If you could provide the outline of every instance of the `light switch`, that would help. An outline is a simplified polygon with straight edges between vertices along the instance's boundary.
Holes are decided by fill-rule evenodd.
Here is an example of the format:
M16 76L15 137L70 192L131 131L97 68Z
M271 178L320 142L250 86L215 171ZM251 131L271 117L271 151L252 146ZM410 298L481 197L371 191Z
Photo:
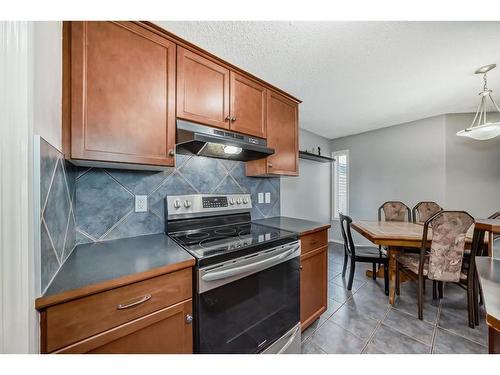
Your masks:
M265 203L267 203L267 204L271 202L271 199L270 192L266 192L265 195Z
M148 210L148 206L147 195L136 195L135 198L135 212L147 212Z
M262 193L258 193L258 203L260 204L264 203L264 194Z

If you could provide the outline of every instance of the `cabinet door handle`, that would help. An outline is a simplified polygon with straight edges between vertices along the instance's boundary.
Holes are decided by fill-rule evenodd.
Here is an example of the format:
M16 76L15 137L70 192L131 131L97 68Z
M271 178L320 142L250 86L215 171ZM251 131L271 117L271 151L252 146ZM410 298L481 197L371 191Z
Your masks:
M193 320L193 316L189 314L187 314L185 318L185 322L188 324L191 324Z
M170 150L169 152L169 156L173 157L175 154L174 150Z
M268 167L271 168L272 168L273 164L272 163L268 163Z
M234 117L231 117L231 121L234 121L232 122L236 121L236 117L232 116Z
M232 117L230 116L228 116L224 119L227 121L231 121L232 119Z
M300 267L300 270L304 269L303 268L302 264Z
M121 310L126 309L131 307L136 306L145 302L151 299L151 295L150 294L146 294L141 298L133 302L126 304L118 304L117 306L117 310Z

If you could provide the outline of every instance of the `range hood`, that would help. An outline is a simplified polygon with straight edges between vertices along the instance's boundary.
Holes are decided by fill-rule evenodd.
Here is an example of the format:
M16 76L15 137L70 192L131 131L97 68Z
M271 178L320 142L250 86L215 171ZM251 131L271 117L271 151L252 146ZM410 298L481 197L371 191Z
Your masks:
M176 135L177 139L176 148L177 153L184 154L192 154L201 156L242 161L247 161L259 159L274 154L274 149L267 147L267 143L265 139L244 135L226 130L218 129L193 123L188 121L178 119L176 124L177 128Z

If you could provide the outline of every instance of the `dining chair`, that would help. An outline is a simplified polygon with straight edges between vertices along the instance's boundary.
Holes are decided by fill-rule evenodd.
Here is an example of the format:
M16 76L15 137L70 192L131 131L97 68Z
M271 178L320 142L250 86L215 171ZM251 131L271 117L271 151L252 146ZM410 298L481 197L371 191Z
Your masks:
M382 212L384 212L384 221L395 221L400 222L407 221L411 222L411 212L409 207L402 202L398 201L387 201L380 206L378 210L378 221L382 221Z
M444 209L435 202L429 201L421 201L415 205L412 209L412 218L414 223L423 223L432 216Z
M348 279L347 291L352 289L352 287L356 262L371 263L372 265L372 276L373 280L376 280L376 265L384 265L384 280L385 294L389 295L388 259L387 255L382 252L379 248L372 246L355 246L352 238L351 227L352 219L348 216L339 213L341 232L344 244L344 261L342 273L342 277L345 277L348 260L350 259L350 269Z
M423 228L422 243L419 254L403 253L396 256L396 294L400 295L400 272L404 272L411 279L417 282L417 289L418 319L423 320L423 296L425 279L429 279L437 282L439 286L440 297L442 297L443 282L451 282L466 285L469 315L469 325L474 325L474 308L473 295L474 289L473 285L475 268L473 260L468 273L462 272L462 264L464 256L466 233L474 222L474 218L465 211L448 211L444 210L437 213L425 221ZM428 229L432 229L432 239L429 246ZM436 298L435 289L432 297Z

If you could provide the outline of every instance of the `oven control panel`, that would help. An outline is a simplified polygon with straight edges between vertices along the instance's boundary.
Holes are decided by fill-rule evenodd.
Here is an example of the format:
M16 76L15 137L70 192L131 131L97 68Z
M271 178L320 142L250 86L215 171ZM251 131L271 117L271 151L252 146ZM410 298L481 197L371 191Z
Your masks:
M195 195L168 195L165 200L168 221L169 220L193 217L200 217L245 212L250 212L252 205L250 194L225 194L221 195L215 194L199 194Z
M209 196L205 197L202 197L202 202L203 208L217 208L228 207L228 200L227 196Z

